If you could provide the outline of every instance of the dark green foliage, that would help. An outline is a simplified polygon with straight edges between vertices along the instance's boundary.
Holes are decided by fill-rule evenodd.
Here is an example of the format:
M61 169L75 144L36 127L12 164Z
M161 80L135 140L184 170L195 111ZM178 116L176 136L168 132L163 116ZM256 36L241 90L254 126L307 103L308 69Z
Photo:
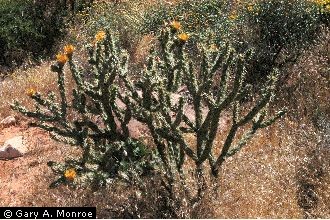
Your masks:
M250 38L241 39L247 44L255 48L255 56L250 64L248 77L250 82L257 79L266 77L272 68L277 67L283 67L288 63L293 62L298 58L302 51L314 42L317 38L321 25L320 15L315 4L308 1L302 0L287 1L285 2L278 0L262 0L255 4L250 6L252 10L246 10L246 13L242 12L243 16L245 16L246 24L246 32L249 33Z
M62 33L64 27L63 18L64 12L55 1L50 1L46 3L43 1L35 1L29 0L25 1L21 0L0 0L0 65L13 66L14 64L19 65L23 63L28 58L35 59L42 55L49 53L51 48L55 41Z

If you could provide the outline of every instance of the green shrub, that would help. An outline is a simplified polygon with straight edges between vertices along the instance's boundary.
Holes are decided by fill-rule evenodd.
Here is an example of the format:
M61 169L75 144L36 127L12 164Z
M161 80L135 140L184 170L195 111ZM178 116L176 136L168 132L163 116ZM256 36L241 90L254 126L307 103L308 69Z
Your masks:
M247 23L246 29L247 35L251 38L242 39L247 44L255 48L256 52L249 69L249 81L251 82L259 78L264 78L268 75L272 68L276 67L280 68L291 62L295 62L304 49L314 43L318 36L322 22L317 8L314 3L303 0L286 1L274 0L261 0L254 4L247 4L241 13Z
M144 13L144 21L141 27L141 32L146 33L151 33L149 32L158 33L165 22L179 21L185 28L187 32L191 34L199 42L203 40L209 43L215 40L219 42L229 38L230 34L230 28L232 27L232 23L229 17L230 13L228 4L224 1L207 0L203 1L196 1L184 0L173 6L162 4L152 8Z
M322 2L322 13L319 5L315 3L303 0L284 1L276 0L264 0L252 2L253 1L244 1L240 2L235 6L231 6L225 1L216 1L212 0L200 1L195 1L185 0L172 7L163 5L152 9L145 14L144 22L141 28L143 32L147 33L151 31L156 32L160 29L163 23L175 20L179 21L186 27L186 31L190 33L194 38L199 38L194 43L194 39L189 43L195 46L190 46L196 54L196 43L202 41L211 44L213 43L218 46L222 42L228 40L238 52L242 52L253 47L255 52L253 57L249 61L247 77L248 82L256 86L260 85L255 81L266 80L273 68L279 68L283 75L282 71L288 64L293 62L298 58L302 51L312 44L317 38L326 15L326 7Z
M130 74L127 52L119 49L115 40L109 33L101 31L96 35L95 46L89 45L89 62L93 70L87 78L84 71L75 64L72 55L74 49L72 45L65 46L65 54L58 54L56 64L51 67L58 76L58 94L52 93L45 97L33 90L28 93L36 103L36 109L32 111L26 109L16 101L11 107L27 116L38 120L33 124L52 133L57 140L81 146L83 153L82 157L72 162L68 162L58 169L54 163L49 164L60 171L62 182L80 181L93 170L90 179L97 182L101 179L105 182L112 177L123 177L119 171L124 170L135 170L134 181L140 183L139 176L147 170L154 168L153 175L162 179L162 185L166 190L172 209L174 213L187 204L192 207L202 199L207 186L205 180L210 172L213 178L217 178L225 159L234 155L241 150L257 131L270 125L285 113L281 110L273 116L269 116L268 105L273 99L278 75L277 71L273 71L259 96L254 97L256 101L249 107L242 105L242 99L251 94L249 87L244 83L246 72L245 64L253 52L249 50L244 53L237 53L230 43L223 43L220 48L210 50L205 48L200 55L201 59L195 66L185 48L189 36L179 26L165 27L159 37L159 45L151 51L146 67L140 71L140 77L136 78ZM155 149L154 157L148 161L144 146L131 139L128 125L132 118L148 126ZM216 151L214 142L217 134L221 117L223 112L228 112L231 123L220 153ZM71 74L76 84L72 91L72 97L70 101L66 91L64 65L68 61ZM187 134L193 134L196 139L196 145L185 140ZM190 171L196 187L187 187L187 179L191 177ZM242 136L237 137L237 131L249 125ZM189 160L192 164L189 170L183 165ZM192 109L193 115L187 115L187 109ZM184 195L175 193L178 187ZM124 175L124 179L131 181L129 175ZM124 150L130 159L124 159ZM186 89L184 94L179 92Z
M46 3L30 0L26 1L20 0L0 0L0 65L12 66L14 64L21 65L27 57L32 58L36 58L41 55L44 55L52 51L49 50L57 38L61 35L63 26L63 18L62 20L63 12L58 5L52 1Z

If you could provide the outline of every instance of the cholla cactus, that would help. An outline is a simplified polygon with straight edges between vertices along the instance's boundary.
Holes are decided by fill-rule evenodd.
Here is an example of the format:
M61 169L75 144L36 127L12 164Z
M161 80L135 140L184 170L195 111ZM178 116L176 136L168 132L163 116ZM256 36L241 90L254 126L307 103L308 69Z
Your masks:
M21 106L16 100L12 107L27 116L40 119L35 125L53 133L59 138L66 142L82 146L87 145L88 140L96 144L100 143L105 144L115 141L128 139L129 135L127 125L131 117L130 112L120 108L115 102L118 91L117 75L122 74L127 71L127 63L128 59L126 53L118 50L110 34L104 32L102 40L100 32L96 36L96 41L94 47L89 45L89 62L94 68L90 76L79 69L73 61L72 56L74 48L71 44L64 48L65 52L57 55L57 63L52 66L52 70L58 75L58 87L60 99L57 103L55 93L51 93L46 97L42 97L41 94L35 93L31 95L37 105L35 111L30 111ZM77 87L72 90L73 99L68 104L67 92L64 84L65 80L64 66L67 62ZM70 113L75 115L75 119L71 120L68 117Z
M184 47L188 38L182 39L185 34L169 29L161 31L160 40L160 48L158 53L154 52L150 55L147 66L138 82L132 83L127 75L122 76L128 92L124 95L120 95L121 100L132 110L133 117L146 124L149 128L166 172L167 183L166 188L171 191L175 182L175 173L179 173L180 178L184 177L183 164L187 156L195 162L196 166L195 171L198 183L198 193L196 197L200 197L204 188L204 170L203 166L207 160L213 176L218 176L219 170L225 159L237 153L258 130L267 127L284 114L282 110L272 117L267 117L267 107L274 95L274 91L278 76L277 71L273 71L261 95L252 108L248 110L241 107L242 100L248 95L249 88L244 84L245 74L245 64L252 51L248 51L244 54L237 54L230 44L221 45L217 50L209 50L204 49L201 55L201 61L199 65L194 64L184 51ZM214 143L218 130L221 113L231 111L232 124L219 156L214 154ZM248 123L252 124L251 128L238 140L236 145L232 146L238 129ZM188 144L185 138L186 133L193 133L196 138L197 147ZM186 112L189 108L193 110L194 116L190 117ZM180 95L180 90L186 90L186 95Z
M277 72L273 71L261 94L251 109L245 109L241 106L244 98L248 95L249 89L244 82L245 78L245 64L252 52L248 51L243 54L239 54L227 43L218 47L213 46L211 50L203 49L201 55L201 62L195 65L184 49L190 36L183 32L180 24L176 23L176 28L171 27L163 29L159 37L159 46L150 52L146 65L138 79L132 79L128 71L128 57L125 52L119 50L110 34L102 31L96 35L95 46L89 46L89 61L93 69L92 74L87 77L75 64L72 59L73 47L69 46L65 48L65 54L59 54L57 58L57 64L52 66L53 71L58 74L59 98L57 103L55 93L43 98L36 91L29 94L37 102L36 111L29 111L16 102L12 107L30 117L40 119L35 125L55 134L57 139L79 145L84 149L83 165L88 161L92 160L96 163L104 163L107 159L101 160L91 159L95 153L99 153L117 141L122 141L129 138L128 122L133 118L147 125L156 147L161 163L162 173L166 175L163 184L171 194L178 178L184 187L185 171L183 166L187 157L194 161L198 190L195 198L199 199L205 187L205 164L209 164L211 173L217 178L221 166L226 159L238 152L259 129L267 127L284 114L282 110L272 117L267 116L267 107L274 95L274 91L278 76ZM232 123L220 153L216 156L214 143L218 130L221 117L223 112L231 114ZM64 82L65 75L63 68L67 61L76 85L72 92L73 100L68 104ZM238 129L249 123L253 126L238 140L234 142ZM188 143L184 137L191 132L196 138L196 146ZM193 117L187 114L188 109L194 112ZM69 113L74 113L75 119L68 118ZM122 107L117 106L119 102L123 103ZM111 153L104 156L111 158Z
M98 164L98 170L111 173L117 172L118 170L113 170L116 165L127 157L131 156L134 149L126 149L121 142L129 143L126 146L142 148L142 145L136 144L132 144L129 138L129 131L127 125L131 118L131 114L129 110L118 106L116 102L118 91L118 75L125 75L128 69L128 57L125 51L120 51L115 45L115 39L108 33L101 31L95 35L95 40L92 45L88 46L89 58L89 62L93 68L92 72L88 75L79 68L73 60L74 47L71 45L64 46L64 53L59 53L56 57L56 64L52 65L52 70L58 77L58 94L52 93L45 97L35 91L29 91L29 95L36 103L36 109L31 111L22 106L16 101L11 107L29 117L37 119L37 122L31 124L52 133L54 138L63 142L75 145L79 145L83 150L83 156L80 162L81 169L86 169L86 163L91 164ZM68 92L65 83L66 70L64 71L66 63L69 63L69 68L75 83L75 88L72 89L72 100L69 100ZM57 173L63 172L64 166L63 169L55 169ZM57 165L51 162L50 165ZM119 161L111 161L115 159Z

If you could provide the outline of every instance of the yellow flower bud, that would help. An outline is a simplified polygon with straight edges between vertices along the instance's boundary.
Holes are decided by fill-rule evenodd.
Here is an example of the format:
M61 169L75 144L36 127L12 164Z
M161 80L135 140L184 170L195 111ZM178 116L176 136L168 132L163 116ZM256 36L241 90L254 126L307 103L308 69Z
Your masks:
M72 55L75 49L76 48L72 45L71 44L64 46L64 53L67 55Z
M247 8L248 11L251 12L253 11L253 5L248 5Z
M64 176L67 180L72 181L74 180L77 174L74 168L71 168L69 169L64 172Z
M27 88L26 94L31 97L35 95L37 93L35 89L33 88L29 88L28 90Z
M99 42L105 39L106 35L106 32L104 31L99 31L95 36L95 42Z
M180 22L176 21L172 21L170 25L172 29L174 29L176 31L180 30L182 26L181 26Z
M180 41L185 42L189 39L189 37L186 33L182 33L177 36Z
M60 53L56 55L56 59L57 61L60 65L64 65L69 59L67 55L62 53Z
M236 15L238 14L231 14L229 17L230 20L236 20L238 16Z

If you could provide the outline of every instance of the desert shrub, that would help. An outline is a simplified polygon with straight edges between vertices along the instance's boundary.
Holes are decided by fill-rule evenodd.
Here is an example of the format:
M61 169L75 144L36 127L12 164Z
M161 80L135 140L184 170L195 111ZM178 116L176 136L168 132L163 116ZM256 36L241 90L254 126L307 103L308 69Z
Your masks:
M276 67L283 68L289 63L294 63L303 51L309 46L314 43L318 36L322 23L318 7L312 2L302 0L288 1L285 2L276 0L266 0L264 1L258 1L255 3L245 4L244 7L246 13L242 12L242 15L247 23L246 32L254 32L248 35L252 38L247 39L247 43L256 49L255 57L251 63L249 70L250 81L260 78L265 78L269 73L272 68Z
M119 48L114 37L109 32L99 31L95 37L95 44L88 47L89 61L93 71L88 73L76 65L73 59L74 46L68 44L64 49L64 53L57 54L57 62L51 67L58 77L58 94L52 93L44 96L31 89L28 94L36 102L36 109L31 111L22 106L16 101L12 107L27 116L38 120L32 124L52 133L57 140L80 146L83 152L82 157L72 162L68 161L58 170L53 162L49 164L55 171L59 171L61 182L68 183L81 183L89 176L89 183L102 179L104 183L111 178L118 177L132 182L141 183L138 178L147 170L153 169L152 174L161 179L162 186L167 194L167 207L172 210L174 216L181 216L182 207L193 207L201 201L208 187L206 178L217 178L225 159L234 155L241 150L257 131L270 125L284 114L282 110L272 116L269 115L268 106L273 99L278 76L277 70L273 71L264 86L260 96L254 96L256 101L248 108L241 103L242 99L251 94L250 86L245 85L246 63L253 51L238 54L230 43L224 42L220 48L210 50L206 48L202 51L200 63L194 65L185 46L190 37L182 30L181 23L174 22L161 31L159 38L159 45L151 51L145 67L140 72L140 77L136 78L129 74L128 53ZM148 127L155 149L152 158L147 159L148 155L143 146L130 137L129 123L133 118ZM223 112L228 113L231 123L220 153L214 143ZM72 90L71 101L66 93L64 66L67 62L76 86ZM185 137L191 133L196 139L196 144L187 141ZM126 170L135 170L136 174L128 176ZM242 136L236 133L246 127ZM187 179L192 179L193 185L189 187ZM120 174L123 169L126 175ZM138 163L141 169L136 168ZM189 109L193 112L190 116ZM94 175L90 176L91 170Z
M330 1L328 0L315 0L313 1L312 1L315 5L316 6L321 17L322 22L326 24L329 28L330 22Z
M157 33L161 28L165 22L169 22L175 20L180 22L190 34L200 42L201 40L208 41L209 45L212 41L223 41L229 38L230 34L230 28L232 28L232 24L230 15L229 6L225 1L216 1L212 0L200 1L192 1L186 0L178 3L173 6L171 5L160 4L157 6L153 7L145 12L142 26L140 28L143 33L148 33L150 32ZM192 37L190 40L194 40Z
M37 1L28 1L16 0L12 1L6 0L0 0L0 23L1 27L0 32L0 65L12 66L14 64L21 65L27 57L34 59L42 55L49 53L52 46L57 38L61 35L63 26L63 12L56 2L52 1L46 3Z
M287 77L284 71L288 64L295 62L304 49L313 44L318 37L319 31L325 20L326 13L326 1L320 1L323 3L318 3L301 0L287 1L285 2L277 0L247 1L238 2L236 5L231 5L224 1L191 1L187 0L179 3L173 7L161 5L148 11L145 15L144 23L142 27L142 31L149 32L159 30L164 22L173 20L177 20L184 24L188 31L192 36L200 38L195 42L201 42L214 43L217 47L220 42L228 39L237 51L242 52L250 48L254 48L255 52L248 65L247 81L257 86L260 85L255 81L265 80L273 68L279 68L282 72L283 78Z

